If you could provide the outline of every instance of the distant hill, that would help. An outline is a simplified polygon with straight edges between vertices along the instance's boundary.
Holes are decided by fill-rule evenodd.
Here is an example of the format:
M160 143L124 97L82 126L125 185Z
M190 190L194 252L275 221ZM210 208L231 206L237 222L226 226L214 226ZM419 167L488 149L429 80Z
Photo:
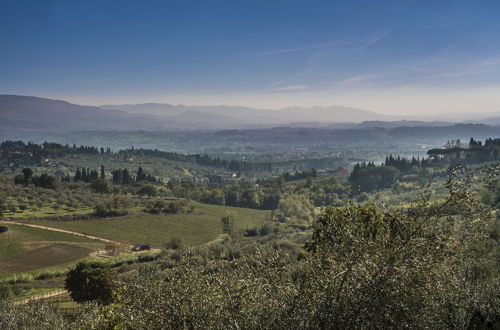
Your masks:
M220 119L224 117L228 118L230 123L243 125L246 124L251 125L260 124L264 125L269 124L317 123L357 123L368 120L394 120L403 119L399 116L390 116L355 108L341 106L321 107L290 107L277 110L248 108L248 107L218 105L220 106L194 106L176 105L152 103L128 105L105 105L100 107L109 110L118 110L125 111L136 114L146 114L165 117L175 120L175 115L179 118L189 118L196 122L206 121L207 122L214 122L207 115L215 116ZM190 116L179 116L186 113L190 113Z
M149 129L207 129L265 127L298 123L304 125L316 123L328 124L335 123L354 123L366 120L392 120L392 117L364 110L339 106L303 108L296 107L277 110L259 109L235 106L191 106L151 103L132 105L83 106L63 101L30 96L0 95L0 128L40 130L62 130L111 129L126 130Z
M311 126L338 124L357 124L362 123L363 127L435 126L446 126L462 122L475 123L483 123L491 125L500 125L500 113L449 113L426 115L387 115L362 109L337 105L326 107L289 107L276 110L266 109L257 109L248 107L219 105L213 106L192 106L155 103L147 103L143 104L115 105L107 105L101 106L102 109L111 110L120 110L135 114L152 115L167 118L171 121L185 122L187 118L193 123L206 123L208 127L219 126L227 129L226 123L234 128L260 125L266 127L274 125Z
M386 128L407 127L443 127L455 125L456 124L452 122L434 121L425 121L411 120L389 121L381 121L375 120L377 121L365 121L360 124L356 125L356 127L361 128L370 128L374 127L381 128Z
M141 116L122 111L106 111L98 107L77 105L62 101L29 96L0 95L0 128L7 129L59 130L88 129L110 129L151 128L163 128L162 119L154 118L150 116Z
M237 106L193 106L152 103L126 105L83 106L62 101L30 96L0 95L0 130L47 130L54 131L77 130L156 130L195 129L222 129L267 128L279 126L306 127L318 127L327 126L341 128L393 127L424 126L448 126L458 122L447 118L446 114L429 117L392 116L355 108L341 106L321 107L290 107L277 110L259 109ZM500 125L499 114L493 114L492 118L488 118L487 114L473 116L472 114L450 114L450 118L463 118L465 122Z

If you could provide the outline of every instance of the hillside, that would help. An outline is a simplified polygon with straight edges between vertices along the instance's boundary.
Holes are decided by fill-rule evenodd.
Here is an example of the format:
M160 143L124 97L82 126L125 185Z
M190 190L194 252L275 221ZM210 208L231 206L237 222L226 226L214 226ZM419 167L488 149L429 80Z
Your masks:
M246 124L259 124L263 125L268 124L317 123L357 123L368 120L396 120L402 118L401 116L389 116L370 111L349 107L340 106L320 107L289 107L276 110L266 109L257 109L248 107L220 105L218 106L192 106L151 103L146 104L126 105L107 105L101 106L101 109L126 111L135 114L146 114L167 117L173 120L182 119L187 117L191 120L195 121L204 121L208 123L214 122L214 119L230 122L232 126Z
M0 129L11 132L20 130L29 131L54 132L81 130L172 130L186 129L269 128L279 126L292 126L313 127L329 125L336 125L340 128L348 128L419 126L448 126L460 121L475 123L498 124L498 114L438 114L431 116L400 116L387 115L357 108L341 106L319 107L291 107L275 110L223 105L192 106L155 103L120 105L84 106L62 101L30 96L0 95Z
M144 128L159 128L163 127L162 120L148 116L140 116L117 110L109 111L105 111L98 107L77 105L62 101L29 96L0 95L0 129L9 129L56 130L89 129L117 129Z

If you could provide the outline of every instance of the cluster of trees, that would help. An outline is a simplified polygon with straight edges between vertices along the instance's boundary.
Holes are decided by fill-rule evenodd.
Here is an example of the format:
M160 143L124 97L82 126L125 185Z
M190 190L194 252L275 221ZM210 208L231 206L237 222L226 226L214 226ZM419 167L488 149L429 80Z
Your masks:
M51 142L45 142L41 144L37 144L29 142L25 143L21 141L3 141L0 145L0 157L10 163L37 164L47 158L61 157L66 155L77 154L88 154L111 153L110 149L99 148L91 146L64 145Z
M25 168L22 170L23 174L16 175L14 178L14 183L17 185L25 185L32 184L37 187L48 189L56 189L59 185L59 180L54 176L44 173L38 176L33 175L33 170L29 168Z
M437 169L450 168L462 163L474 164L500 160L500 139L486 139L484 143L471 138L468 146L459 140L452 140L447 142L444 148L438 148L432 149L427 152L429 158L407 158L399 156L395 157L392 155L387 156L383 164L378 166L372 162L355 164L349 179L355 190L359 190L367 192L390 187L398 178L402 174L407 174L411 173L425 175L424 169L429 168Z
M500 138L489 138L485 140L484 146L488 147L489 146L500 146Z
M58 184L56 176L51 178L51 184L43 184L40 186L39 182L44 180L35 180L38 186L33 183L25 185L26 179L19 180L17 185L11 177L0 175L0 208L4 213L9 212L11 217L15 217L16 213L20 213L28 210L36 212L48 207L52 208L56 210L63 208L71 210L75 210L80 207L92 208L97 204L100 199L93 191L82 185L74 185ZM55 186L57 189L46 189L51 186ZM29 176L28 171L24 172ZM38 177L35 174L31 177ZM32 179L27 182L34 182ZM46 177L41 174L40 177Z
M500 159L500 138L492 138L486 139L484 143L474 140L472 137L468 145L469 146L463 144L458 140L453 143L449 142L444 148L436 148L432 149L427 152L428 156L435 159L440 159L449 162L454 163L463 161L472 164L492 161L496 161Z
M130 172L126 169L119 169L111 171L112 177L112 182L116 184L131 184L140 182L145 181L153 183L157 183L157 179L154 176L149 174L144 171L141 166L137 171L135 176L130 174ZM105 169L103 165L101 165L99 173L96 169L77 168L73 177L73 182L79 182L92 183L99 180L105 180L106 178ZM61 179L66 182L71 182L71 178L69 174Z
M355 164L352 172L349 178L350 183L353 185L354 191L360 190L363 191L371 191L391 187L393 183L395 183L399 175L399 170L392 166L376 166L372 161L367 163Z
M152 214L157 214L164 213L168 214L191 213L195 208L191 205L184 199L173 200L169 201L161 199L156 199L148 204L146 211Z
M283 176L284 181L292 181L297 180L306 179L310 177L315 177L317 176L317 172L315 169L307 170L308 169L300 171L296 171L293 174L289 172L284 173Z
M128 214L130 208L136 205L135 204L134 201L130 198L126 196L113 195L108 197L101 200L94 208L94 214L99 217L116 216L120 216Z
M105 177L104 173L104 169L105 168L101 167L101 175L99 175L98 171L94 169L90 169L82 168L81 171L78 167L73 178L74 183L75 182L79 182L79 181L83 182L90 183L99 179L99 178L104 179ZM70 179L69 174L66 178L66 182L67 180L69 182Z
M412 172L417 173L424 168L431 168L443 166L443 162L439 160L441 159L435 158L423 158L417 157L407 158L399 156L395 157L391 154L391 155L387 156L383 164L383 165L387 166L391 166L397 169L402 173L408 173Z
M168 181L167 186L173 196L179 198L186 198L205 203L211 204L233 206L269 210L276 209L280 198L281 192L280 188L276 186L257 186L249 182L242 182L237 185L218 187L207 187L201 184L197 185L191 182L182 182L172 179Z
M130 172L126 169L117 169L112 171L112 182L116 184L130 184L138 182L145 181L155 183L158 181L154 176L147 173L140 166L137 171L135 176L130 174Z

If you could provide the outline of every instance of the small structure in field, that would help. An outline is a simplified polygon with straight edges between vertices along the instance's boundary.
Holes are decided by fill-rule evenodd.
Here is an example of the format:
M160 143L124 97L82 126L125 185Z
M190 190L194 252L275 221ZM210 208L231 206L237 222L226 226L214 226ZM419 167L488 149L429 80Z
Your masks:
M132 251L141 251L150 250L150 245L147 243L138 243L134 245L133 244Z

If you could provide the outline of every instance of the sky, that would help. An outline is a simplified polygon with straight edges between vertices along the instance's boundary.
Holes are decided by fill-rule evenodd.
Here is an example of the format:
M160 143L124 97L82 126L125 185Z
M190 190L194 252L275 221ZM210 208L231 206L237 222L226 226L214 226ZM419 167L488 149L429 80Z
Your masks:
M500 1L476 0L367 0L323 1L237 0L164 1L94 0L0 0L0 94L32 95L67 100L75 103L92 105L155 102L192 105L213 104L239 105L273 109L290 106L317 106L344 105L390 114L421 114L453 112L475 112L480 113L500 111Z

